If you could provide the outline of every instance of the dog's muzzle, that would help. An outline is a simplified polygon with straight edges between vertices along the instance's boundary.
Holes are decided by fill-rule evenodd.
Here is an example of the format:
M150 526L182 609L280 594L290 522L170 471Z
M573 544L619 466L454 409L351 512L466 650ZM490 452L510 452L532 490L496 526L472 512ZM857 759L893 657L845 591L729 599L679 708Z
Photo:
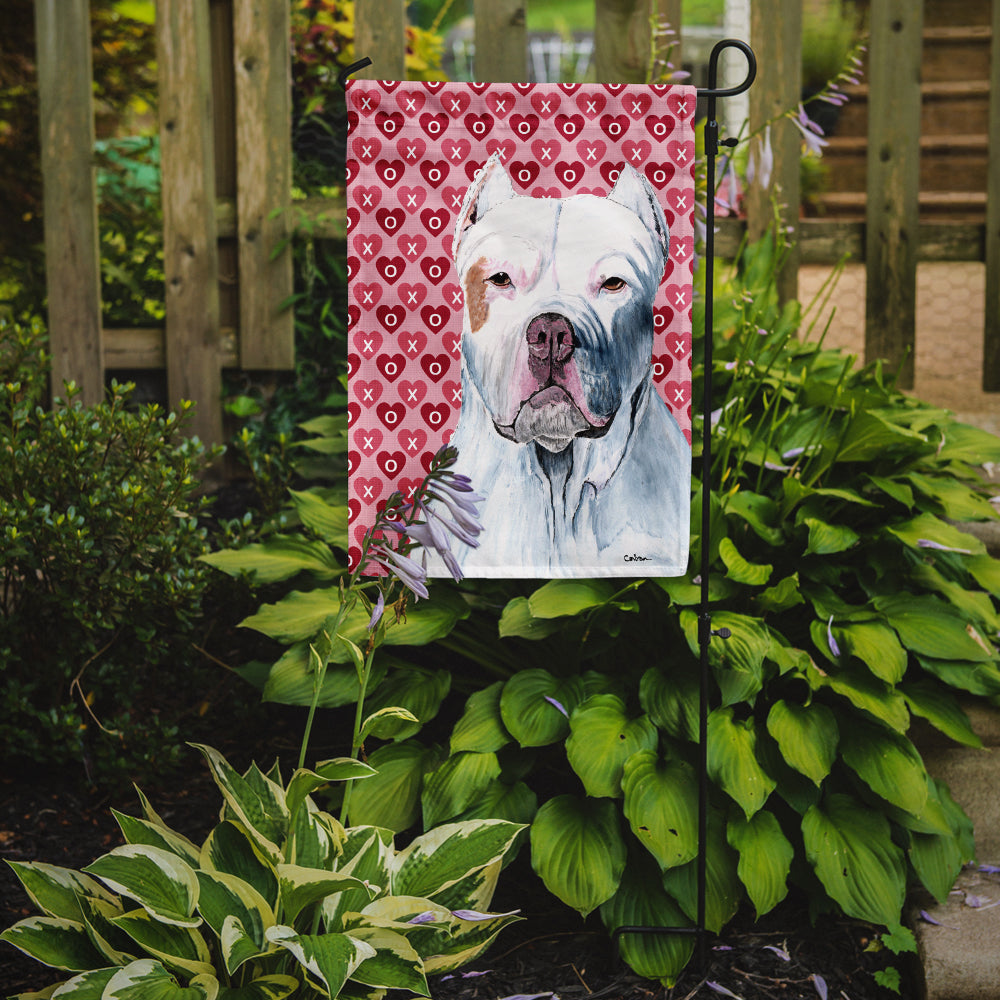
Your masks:
M607 431L608 425L596 426L589 421L566 387L568 365L577 346L576 335L571 321L561 313L548 312L536 316L529 322L525 335L528 351L528 370L538 387L522 402L512 425L494 425L501 435L520 444L535 441L550 452L561 452L578 436L600 436Z

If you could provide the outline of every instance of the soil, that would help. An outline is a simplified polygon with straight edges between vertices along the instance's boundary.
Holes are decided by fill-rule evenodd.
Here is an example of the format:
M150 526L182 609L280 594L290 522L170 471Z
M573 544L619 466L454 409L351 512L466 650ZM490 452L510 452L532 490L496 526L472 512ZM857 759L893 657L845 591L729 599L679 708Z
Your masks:
M704 969L694 960L673 989L636 976L617 957L595 914L586 923L547 893L523 856L503 873L493 907L500 911L519 908L526 919L503 932L488 952L467 969L446 978L430 978L434 1000L494 1000L511 997L635 1000L686 1000L734 996L747 1000L766 1000L827 997L842 1000L886 1000L893 995L876 985L873 974L891 964L903 974L901 996L917 996L909 969L884 951L866 950L875 938L872 928L859 922L825 917L812 927L802 899L788 900L760 922L741 912L720 937L706 936ZM122 842L111 807L137 816L139 809L134 793L103 794L56 775L24 777L8 775L0 780L0 859L36 860L78 869ZM220 798L206 768L192 750L191 766L149 793L153 805L168 824L197 841L205 836L217 817ZM40 988L60 980L60 974L47 969L5 944L0 944L0 996ZM33 914L32 906L7 865L0 866L0 928ZM265 745L293 748L291 721L281 714L270 720ZM248 761L253 748L246 737L218 740L219 747L237 765Z

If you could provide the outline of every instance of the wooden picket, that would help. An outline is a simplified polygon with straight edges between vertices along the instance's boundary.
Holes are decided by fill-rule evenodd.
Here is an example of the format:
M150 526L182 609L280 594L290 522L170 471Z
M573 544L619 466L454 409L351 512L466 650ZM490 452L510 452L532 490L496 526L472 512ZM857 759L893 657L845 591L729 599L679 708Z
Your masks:
M293 290L289 238L291 193L289 0L157 0L167 319L165 329L101 330L88 14L89 0L35 0L53 383L58 392L64 379L77 381L87 402L100 398L108 369L167 369L169 403L188 397L199 403L195 431L206 441L222 440L221 371L228 367L273 371L293 366L293 314L284 305ZM987 223L933 222L917 218L921 85L919 75L922 4L906 0L870 0L867 220L785 219L797 238L795 253L781 278L782 295L794 295L798 263L835 262L846 253L867 265L867 353L898 365L909 352L904 378L913 379L916 263L925 260L972 260L987 262L984 389L1000 392L1000 148L1000 0L993 0ZM760 71L751 93L751 128L798 102L802 0L753 0L751 28ZM607 82L644 80L650 56L650 21L668 21L678 33L672 61L678 62L682 0L595 0L594 60L597 78ZM525 0L474 0L477 78L490 81L525 79L526 72ZM747 193L748 220L721 220L716 252L731 255L745 230L758 235L772 219L771 196L797 206L799 133L783 120L772 129L776 168L768 190ZM355 51L374 60L361 78L401 78L405 73L405 0L355 0ZM316 237L345 239L345 203L342 199L309 201L296 207Z

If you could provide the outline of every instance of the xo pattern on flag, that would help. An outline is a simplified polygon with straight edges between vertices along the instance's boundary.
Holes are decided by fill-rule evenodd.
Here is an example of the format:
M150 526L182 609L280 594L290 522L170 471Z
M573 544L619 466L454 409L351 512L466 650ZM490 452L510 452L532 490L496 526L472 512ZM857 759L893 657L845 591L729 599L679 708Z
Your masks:
M555 200L583 194L608 197L627 163L655 195L669 230L669 256L653 302L652 387L668 407L689 447L695 142L693 128L696 94L692 87L612 84L481 84L351 80L347 86L348 115L347 186L349 422L349 525L352 566L356 563L364 534L389 496L398 488L407 498L424 477L432 456L454 434L462 405L462 338L465 295L452 250L456 223L476 175L491 156L500 160L516 195ZM517 565L475 575L549 575L544 565L534 574ZM609 572L638 575L646 569L641 564ZM605 572L590 564L582 572Z

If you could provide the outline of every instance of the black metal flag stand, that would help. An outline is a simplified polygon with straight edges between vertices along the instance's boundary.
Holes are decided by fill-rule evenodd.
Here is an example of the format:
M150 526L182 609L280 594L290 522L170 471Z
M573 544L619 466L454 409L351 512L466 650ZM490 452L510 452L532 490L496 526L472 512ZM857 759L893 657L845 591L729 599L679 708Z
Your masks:
M725 639L730 634L728 629L712 630L709 606L709 543L711 512L709 482L711 474L711 422L713 323L714 253L716 161L721 146L736 146L736 138L719 139L719 125L716 119L716 102L718 98L736 96L748 90L756 76L756 58L750 46L741 40L725 39L715 45L710 55L708 71L709 87L698 89L697 96L708 101L704 138L707 171L705 263L704 360L700 602L698 635L700 648L698 854L697 863L697 918L695 927L621 926L614 931L613 938L616 944L623 934L696 934L699 967L704 970L706 966L706 926L708 778L707 771L707 725L709 694L709 647L713 636ZM748 64L748 71L743 83L731 88L717 88L718 62L721 54L727 47L743 51ZM365 57L341 70L337 78L342 88L352 74L371 64L371 59Z

